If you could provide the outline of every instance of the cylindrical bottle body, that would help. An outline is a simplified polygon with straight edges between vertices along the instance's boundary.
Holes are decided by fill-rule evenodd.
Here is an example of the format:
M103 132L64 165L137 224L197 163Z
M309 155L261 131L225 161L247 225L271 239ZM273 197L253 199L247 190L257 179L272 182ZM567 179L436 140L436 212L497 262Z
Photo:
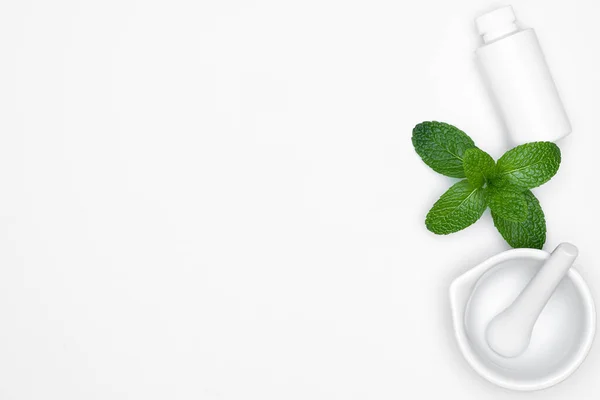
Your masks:
M555 141L571 133L571 126L535 33L532 29L525 29L483 46L476 51L479 62L513 141L517 144L535 141Z

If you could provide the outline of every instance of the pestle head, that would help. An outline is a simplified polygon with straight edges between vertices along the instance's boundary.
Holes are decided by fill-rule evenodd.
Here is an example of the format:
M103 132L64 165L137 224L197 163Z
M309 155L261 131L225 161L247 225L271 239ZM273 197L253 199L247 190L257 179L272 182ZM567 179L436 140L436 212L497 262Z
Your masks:
M487 343L493 351L502 356L508 358L512 358L517 357L523 353L529 346L531 339L532 329L522 324L516 324L511 314L503 312L494 318L487 327L486 334Z
M487 342L491 349L500 355L509 358L518 357L528 348L535 323L558 285L570 268L578 255L577 247L569 243L562 243L556 248L548 259L512 304L491 320L486 330L486 336Z

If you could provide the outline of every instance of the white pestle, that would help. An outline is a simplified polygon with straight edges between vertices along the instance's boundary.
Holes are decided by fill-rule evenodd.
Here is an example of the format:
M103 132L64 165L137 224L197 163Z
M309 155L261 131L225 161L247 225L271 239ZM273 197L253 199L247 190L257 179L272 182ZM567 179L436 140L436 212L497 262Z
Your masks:
M486 331L487 342L491 349L500 355L509 358L518 357L528 348L535 323L560 282L572 266L578 254L577 247L569 243L561 243L552 253L548 259L512 304L494 318L489 324Z

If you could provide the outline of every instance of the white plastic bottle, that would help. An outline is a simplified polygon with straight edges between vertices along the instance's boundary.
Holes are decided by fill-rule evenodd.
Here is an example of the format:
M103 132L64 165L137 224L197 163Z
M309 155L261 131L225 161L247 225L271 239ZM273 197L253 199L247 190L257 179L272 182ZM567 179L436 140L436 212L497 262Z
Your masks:
M555 141L571 133L571 126L535 33L533 29L521 29L517 26L514 12L511 6L506 6L483 15L476 19L477 28L483 39L484 44L475 51L481 67L509 131L512 141L518 144L535 141Z

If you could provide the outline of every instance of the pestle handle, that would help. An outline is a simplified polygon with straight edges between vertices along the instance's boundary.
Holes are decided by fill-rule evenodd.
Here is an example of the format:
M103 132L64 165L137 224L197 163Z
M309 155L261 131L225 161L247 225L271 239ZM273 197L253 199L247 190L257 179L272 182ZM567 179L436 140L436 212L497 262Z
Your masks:
M488 326L486 334L488 343L493 350L504 357L515 357L523 353L529 344L533 328L538 318L562 279L573 264L578 254L577 247L569 243L561 243L553 252L549 258L513 303L506 309L495 317Z
M532 279L510 308L515 310L516 315L521 314L521 317L534 323L539 316L562 279L571 267L578 255L578 251L577 247L569 243L561 243L553 252L551 256L539 271Z

